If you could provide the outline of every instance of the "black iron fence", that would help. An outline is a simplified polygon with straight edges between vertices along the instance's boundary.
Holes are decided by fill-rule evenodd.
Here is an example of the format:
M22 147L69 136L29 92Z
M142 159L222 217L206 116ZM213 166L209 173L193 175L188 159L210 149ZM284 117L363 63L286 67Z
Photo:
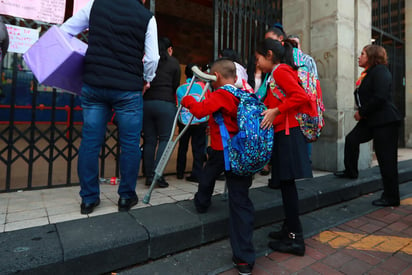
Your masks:
M73 185L78 183L77 172L77 157L80 144L82 123L80 102L78 96L64 92L58 89L39 85L31 72L25 65L21 54L8 53L3 60L2 65L0 105L0 192L27 189ZM119 166L117 158L119 152L117 128L109 122L106 137L106 141L101 151L100 164L101 176L119 176ZM50 25L39 22L11 17L4 17L6 24L32 28L40 28L42 33L48 30ZM79 36L83 39L88 39L84 33Z
M272 26L276 23L282 23L282 0L235 0L231 1L220 0L213 1L214 7L214 48L215 58L218 55L218 51L226 48L230 48L238 52L241 57L245 58L244 63L246 63L255 50L257 42L264 38L264 35L268 28Z

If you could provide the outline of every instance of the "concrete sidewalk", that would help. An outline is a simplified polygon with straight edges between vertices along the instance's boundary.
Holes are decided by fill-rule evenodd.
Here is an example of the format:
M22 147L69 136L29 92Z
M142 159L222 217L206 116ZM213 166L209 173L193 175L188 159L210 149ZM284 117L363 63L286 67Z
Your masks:
M212 207L208 213L200 215L196 213L191 200L184 200L147 207L133 209L127 213L112 213L86 218L54 223L18 230L0 233L0 274L8 274L18 272L29 274L47 273L60 274L100 274L143 263L185 250L201 246L227 237L227 227L228 219L226 202L220 194L214 196ZM301 212L306 213L358 197L381 189L379 168L375 166L360 172L359 179L350 181L336 178L330 174L298 182ZM281 192L262 186L252 189L250 193L256 209L256 229L282 220ZM398 162L401 182L412 181L412 160Z

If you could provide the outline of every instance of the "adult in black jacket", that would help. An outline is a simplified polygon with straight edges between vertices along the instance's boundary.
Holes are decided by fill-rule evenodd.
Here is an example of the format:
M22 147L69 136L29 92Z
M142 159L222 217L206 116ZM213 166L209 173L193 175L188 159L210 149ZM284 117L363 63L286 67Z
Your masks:
M357 110L354 117L358 122L354 129L345 137L345 152L344 159L345 171L335 172L337 177L358 178L358 169L359 147L361 143L367 142L373 139L375 151L379 165L383 182L384 191L380 199L375 200L372 204L378 206L398 206L400 202L397 160L397 151L398 133L401 117L393 103L391 92L392 78L387 66L387 54L383 47L376 45L367 45L363 49L361 54L358 59L359 66L365 68L356 84L356 88L354 93Z
M144 95L143 124L143 137L144 141L143 150L143 171L146 178L146 185L150 185L154 176L154 171L165 149L170 137L175 115L177 110L176 103L176 90L180 83L180 78L181 74L178 60L172 56L172 43L167 37L159 37L159 49L160 59L158 67L156 71L156 76L151 83L151 86ZM157 186L163 188L168 187L168 182L161 176L157 182Z

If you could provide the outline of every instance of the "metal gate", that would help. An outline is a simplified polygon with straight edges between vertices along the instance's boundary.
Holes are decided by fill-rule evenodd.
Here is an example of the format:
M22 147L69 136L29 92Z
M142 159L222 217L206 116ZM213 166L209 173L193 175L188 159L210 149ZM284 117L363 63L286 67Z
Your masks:
M53 88L43 86L38 84L29 69L25 65L20 54L8 53L3 60L2 65L0 107L0 192L24 189L31 189L61 186L67 186L78 183L77 172L77 159L81 136L81 111L79 97ZM102 149L100 158L101 176L109 172L110 176L119 175L119 166L117 158L119 151L117 129L114 125L109 124L107 130L106 141ZM41 34L48 30L49 24L31 20L27 20L13 17L3 16L5 23L34 29L41 28ZM82 33L79 38L87 39L86 34Z
M405 0L372 0L372 37L375 43L384 47L387 51L389 62L389 68L392 74L393 79L392 84L392 89L394 102L403 117L405 117L405 24ZM399 146L404 148L405 144L404 136L405 132L405 125L403 119L399 135Z
M214 2L214 57L217 58L219 50L230 48L238 52L244 63L248 61L250 56L254 53L257 42L264 38L265 31L271 26L278 22L282 22L282 0L219 0Z

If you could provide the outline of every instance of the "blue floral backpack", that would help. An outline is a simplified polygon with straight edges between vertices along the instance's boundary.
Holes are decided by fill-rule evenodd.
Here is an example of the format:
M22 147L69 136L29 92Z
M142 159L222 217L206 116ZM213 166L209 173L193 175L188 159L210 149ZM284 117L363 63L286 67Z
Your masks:
M213 114L215 120L219 125L224 149L225 161L225 170L233 172L235 174L243 176L252 175L262 169L270 161L272 152L274 133L273 126L265 130L260 127L263 117L261 114L267 107L253 94L230 85L226 85L221 88L230 92L240 100L237 112L237 121L239 132L231 138L230 137L226 127L223 122L223 118L220 112Z

